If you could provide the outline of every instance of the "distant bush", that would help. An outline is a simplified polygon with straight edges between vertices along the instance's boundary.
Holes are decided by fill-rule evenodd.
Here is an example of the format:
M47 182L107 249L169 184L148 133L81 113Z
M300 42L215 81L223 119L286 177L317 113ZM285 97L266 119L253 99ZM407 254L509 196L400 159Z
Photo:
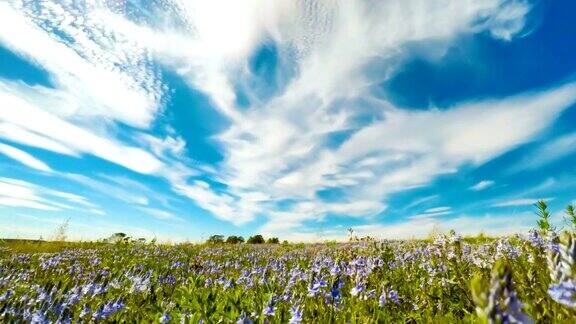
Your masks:
M247 242L249 244L261 244L265 243L265 241L262 235L258 234L250 237Z
M208 244L220 244L224 243L224 236L222 235L213 235L209 237L207 241Z
M226 243L231 244L236 244L243 243L245 241L243 237L242 236L238 236L233 235L229 236L228 237L226 240Z
M279 244L279 239L276 237L271 237L273 238L269 238L267 241L267 243L272 244Z
M105 240L106 241L112 243L126 242L130 240L130 237L127 236L127 234L120 232L116 233L115 233Z

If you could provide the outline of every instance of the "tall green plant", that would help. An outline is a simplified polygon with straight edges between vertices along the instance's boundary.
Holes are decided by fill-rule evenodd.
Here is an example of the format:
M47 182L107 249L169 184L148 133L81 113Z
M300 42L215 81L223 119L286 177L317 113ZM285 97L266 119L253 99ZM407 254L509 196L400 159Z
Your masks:
M576 230L576 215L575 206L573 205L568 205L565 211L567 216L567 220L570 222L572 229L572 230Z
M539 200L535 205L538 209L537 214L539 217L539 221L538 219L537 224L539 228L542 235L545 235L550 233L553 229L550 221L551 215L551 213L549 212L547 203L543 200Z

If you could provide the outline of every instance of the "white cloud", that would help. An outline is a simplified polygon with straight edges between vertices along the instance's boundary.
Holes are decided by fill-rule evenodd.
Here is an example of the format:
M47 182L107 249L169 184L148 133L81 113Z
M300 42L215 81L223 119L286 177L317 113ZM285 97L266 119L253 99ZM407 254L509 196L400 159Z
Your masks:
M78 155L73 150L61 143L36 133L33 131L8 123L0 123L0 137L8 139L14 142L44 149L66 155L73 156Z
M172 183L173 189L178 193L195 201L200 207L210 212L216 217L238 225L245 223L253 218L253 213L260 211L253 202L245 201L241 207L237 205L237 199L226 193L218 193L211 189L210 185L202 181L195 181L191 184L181 183L179 179Z
M181 218L177 217L171 213L160 209L148 207L138 207L138 211L139 210L149 215L161 220L177 220Z
M142 149L124 145L116 141L93 133L68 121L62 119L36 106L31 105L23 99L2 90L9 86L0 80L0 105L7 108L0 111L0 121L10 124L43 136L51 141L67 147L72 150L91 154L141 173L153 173L162 168L162 162L150 153ZM2 134L11 140L11 134ZM28 146L39 143L27 142ZM28 97L22 93L23 98ZM51 149L44 146L45 149Z
M44 1L34 4L13 1L0 3L0 43L4 46L48 72L53 87L35 86L0 79L0 105L5 108L0 113L0 136L12 141L70 155L91 154L141 173L157 173L163 166L160 160L144 149L125 144L114 138L119 135L130 138L130 134L123 134L116 127L116 121L138 128L148 128L162 106L161 98L164 90L153 68L147 51L106 25L96 13L108 10L100 5L88 4L83 7L75 6L76 2L64 3L53 1Z
M576 151L576 133L569 133L542 144L512 168L513 171L525 171L534 170L559 160L570 155Z
M6 2L0 3L0 42L13 51L23 56L49 72L56 86L54 90L41 87L37 96L29 96L25 99L43 103L50 102L59 106L44 108L61 116L85 117L98 116L123 122L135 126L145 126L149 124L158 110L162 90L153 71L148 68L149 62L146 51L104 24L95 13L104 8L91 4L82 7L73 2L42 1L34 4L14 0L12 5Z
M519 199L515 199L505 200L492 204L493 207L508 207L527 206L531 206L533 205L540 200L542 200L549 201L555 199L553 198L532 199L530 198L517 198Z
M99 207L91 202L85 197L79 195L47 188L30 182L11 178L0 178L0 206L10 207L27 208L49 211L57 211L67 209L71 209L101 215L106 214Z
M488 188L489 187L493 186L495 182L491 180L483 180L470 187L469 189L473 191L481 191Z
M29 208L41 210L52 211L57 211L62 209L56 206L43 203L33 200L22 199L4 196L0 196L0 206L10 207Z
M36 186L30 183L8 178L2 178L0 181L0 205L14 207L22 207L46 210L60 210L60 208L49 203L50 202L40 196L36 189Z
M426 209L426 210L419 214L408 216L409 221L410 220L429 219L434 219L440 216L452 214L452 208L448 206L441 206L443 207L438 207Z
M4 154L10 158L19 162L31 168L42 171L47 172L51 172L52 170L47 164L28 153L12 146L7 145L0 142L0 153Z
M443 206L441 207L437 207L428 209L423 212L426 213L432 213L432 214L444 212L451 211L452 208L447 206Z
M453 213L450 211L442 211L444 212L428 213L424 213L408 216L408 219L412 220L423 219L433 219L443 215L447 215Z
M78 174L67 173L62 175L64 177L90 188L98 193L130 204L139 205L146 205L149 203L149 199L145 194L140 194L136 191L129 188L124 189L124 188L113 184Z
M97 190L107 189L111 185L117 188L121 188L135 196L147 197L145 199L141 198L136 199L136 201L154 200L156 202L160 203L163 207L170 208L173 202L180 202L185 199L171 194L168 192L159 191L151 188L142 182L131 179L129 177L122 175L113 175L102 173L91 179L94 180L98 178L106 180L106 182L100 181L99 182L107 184L103 186L90 186L92 189ZM131 196L125 194L121 196ZM106 194L106 191L100 193Z
M424 196L426 197L417 198L412 201L407 205L404 208L404 210L406 210L420 205L437 199L440 197L439 195L435 194L436 195Z

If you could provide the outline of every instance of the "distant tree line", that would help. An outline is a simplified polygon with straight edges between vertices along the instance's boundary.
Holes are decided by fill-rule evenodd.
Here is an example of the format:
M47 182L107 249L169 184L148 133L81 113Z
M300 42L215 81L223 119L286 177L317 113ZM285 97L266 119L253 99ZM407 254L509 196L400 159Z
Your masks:
M246 242L247 244L262 244L266 243L271 244L279 244L279 239L276 237L272 237L265 240L263 236L259 234L249 237L247 241L241 236L232 235L225 238L224 235L212 235L207 239L206 243L211 244L238 244Z

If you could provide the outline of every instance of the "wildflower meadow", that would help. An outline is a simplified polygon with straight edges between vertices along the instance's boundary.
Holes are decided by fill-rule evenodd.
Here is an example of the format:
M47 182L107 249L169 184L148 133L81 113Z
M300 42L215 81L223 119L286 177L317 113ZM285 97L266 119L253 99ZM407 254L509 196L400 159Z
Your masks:
M552 227L546 203L538 204L539 221L535 218L535 228L529 234L495 238L478 237L464 238L453 232L426 240L386 241L310 244L187 244L171 245L121 240L115 243L97 242L3 242L0 252L0 321L6 323L18 322L47 323L136 322L149 323L393 323L397 322L420 323L547 323L576 321L576 239L573 228L561 230ZM574 221L574 209L570 206L565 213Z

